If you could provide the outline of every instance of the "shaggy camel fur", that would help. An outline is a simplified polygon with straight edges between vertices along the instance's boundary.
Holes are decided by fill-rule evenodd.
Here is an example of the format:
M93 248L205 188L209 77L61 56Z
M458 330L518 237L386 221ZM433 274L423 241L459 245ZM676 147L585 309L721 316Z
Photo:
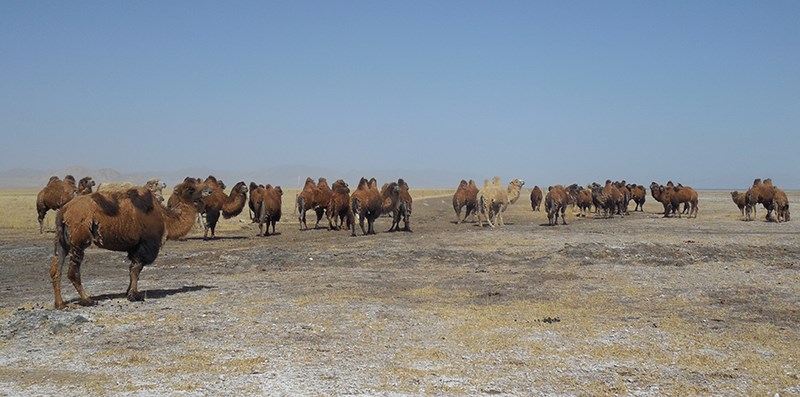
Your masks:
M774 196L774 200L775 218L777 223L790 221L789 202L788 198L785 192L781 188L774 187L775 191Z
M251 219L253 223L257 223L256 208L256 203L254 199L255 196L258 196L258 194L254 194L252 193L258 189L263 189L266 187L263 185L257 184L251 181L249 188L250 196L249 194L248 205Z
M312 178L308 177L305 182L303 189L298 195L296 199L296 206L298 213L298 217L300 225L300 230L308 230L306 222L306 212L316 208L318 204L316 198L319 192L319 189Z
M368 181L362 177L356 189L352 194L350 198L351 202L351 208L354 215L358 220L361 230L364 235L371 234L375 234L374 225L374 221L381 215L383 203L383 199L380 192L377 187L377 181L373 178ZM351 236L356 236L355 229L355 221L351 225ZM366 219L368 223L368 228L364 229L364 220Z
M483 188L478 192L478 220L479 226L483 226L481 218L485 218L490 227L495 228L493 220L498 217L501 211L503 203L507 201L508 197L507 192L500 183L500 178L495 176L491 182L487 179L485 179Z
M509 205L513 204L519 199L524 181L516 178L511 181L507 188L503 188L499 177L495 176L490 184L489 180L485 180L484 187L478 194L478 208L479 212L478 217L479 225L482 226L481 217L485 217L490 227L495 227L495 225L504 225L503 214L507 209Z
M211 239L216 238L215 233L215 229L221 213L225 220L234 217L241 213L247 201L248 186L242 181L238 182L231 190L230 194L226 195L224 191L225 186L223 182L217 180L214 176L210 176L202 183L211 189L211 195L204 198L202 211L205 216L204 241L209 239L208 232L211 231Z
M398 210L394 216L393 225L390 231L403 231L412 232L410 225L410 218L412 211L413 198L410 194L408 185L401 177L397 182L399 189L399 193L398 197L399 201ZM401 220L404 222L404 226L401 230L399 224Z
M395 220L399 217L400 205L400 201L399 197L400 189L399 185L395 182L383 184L381 191L381 197L382 201L381 212L383 214L388 214L392 219L392 225L388 231L391 232L395 231Z
M585 217L591 210L592 202L592 192L591 188L585 188L581 186L575 185L571 185L567 190L568 196L574 196L575 204L578 208L579 212L577 216Z
M82 287L80 269L84 256L84 250L93 243L98 247L114 251L126 251L131 262L129 270L130 281L126 294L129 301L143 300L143 296L138 290L138 279L142 268L155 260L165 239L177 239L188 234L194 224L198 204L202 199L202 185L185 182L175 188L175 207L168 209L158 205L151 191L144 188L133 188L123 192L106 192L80 196L64 205L57 215L54 256L51 263L50 275L55 296L54 306L59 310L65 307L62 298L60 284L63 267L68 256L70 261L67 275L80 296L81 305L90 305L94 302Z
M350 205L350 190L348 185L343 180L339 179L333 183L332 188L331 197L328 203L326 212L329 224L328 230L340 230L343 224L349 230L353 222L353 214Z
M166 186L166 184L156 177L147 181L143 186L145 188L151 191L157 203L164 205L163 190ZM97 186L97 192L115 192L113 191L121 192L126 191L132 188L139 187L127 182L122 183L103 183Z
M606 180L605 186L600 186L599 184L593 183L591 188L593 201L597 212L602 209L604 218L613 218L618 209L621 208L624 202L624 195L612 184L610 180Z
M548 192L544 198L545 206L545 211L548 217L548 224L551 226L556 226L559 212L561 213L562 224L566 226L565 215L568 204L568 193L562 185L557 185L548 187Z
M318 191L317 195L315 199L316 203L315 211L317 218L315 229L317 229L321 220L327 211L327 207L332 195L332 191L328 184L327 179L320 177L317 185Z
M543 193L539 186L535 185L531 191L530 197L531 201L531 206L533 211L541 211L541 205L543 198Z
M63 181L56 176L50 177L48 183L37 195L37 200L36 204L38 217L38 221L40 226L40 234L43 233L43 221L48 210L58 210L65 204L78 195L84 195L92 193L92 187L96 185L92 178L88 177L82 178L77 187L73 175L67 175Z
M761 179L755 179L752 187L746 192L746 200L748 204L748 208L752 208L755 215L755 204L761 203L767 211L765 219L770 221L773 210L776 212L775 220L779 222L783 217L778 214L778 209L776 205L776 195L781 193L780 199L782 208L779 209L781 213L785 212L788 213L788 200L784 202L785 192L774 186L771 179L767 178L762 183Z
M472 178L468 183L464 180L461 181L453 197L452 203L456 214L456 223L459 224L464 221L468 218L471 213L474 223L477 212L477 195L479 190ZM466 212L462 221L461 217L461 210L466 206Z
M631 193L631 198L635 203L635 207L634 212L639 211L643 212L643 205L646 201L647 191L643 185L632 184L627 186Z
M689 212L689 217L697 217L698 209L698 194L693 188L679 184L676 186L670 180L665 187L653 181L650 186L651 194L656 201L661 202L664 208L664 217L677 214L681 218L680 203L684 203L685 212Z
M269 229L271 227L274 235L276 232L275 228L282 215L281 210L283 192L280 186L274 186L268 184L263 188L258 187L255 191L250 192L250 200L255 202L256 213L259 229L258 236L270 236Z
M745 211L746 206L747 208L746 193L744 192L732 191L730 193L733 201L737 206L740 209L741 215L747 219L750 216L746 216Z

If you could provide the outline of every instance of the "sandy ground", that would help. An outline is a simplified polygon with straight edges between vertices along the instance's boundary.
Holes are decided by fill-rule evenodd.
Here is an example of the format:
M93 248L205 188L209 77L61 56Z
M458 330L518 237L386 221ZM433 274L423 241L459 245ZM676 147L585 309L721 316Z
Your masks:
M202 230L195 230L187 241L167 242L155 264L144 269L139 288L147 294L144 302L129 303L123 296L128 280L125 254L89 248L83 268L84 287L100 302L94 307L77 306L75 291L66 279L61 283L69 309L56 312L48 272L54 233L39 234L37 229L0 229L0 395L587 395L800 395L800 222L766 223L760 208L757 221L743 222L727 192L701 192L699 219L661 219L659 207L649 196L645 212L615 219L567 218L568 226L547 227L544 213L532 212L526 194L508 210L505 227L492 229L455 223L449 196L414 201L413 233L387 233L389 218L378 220L379 235L351 238L347 232L321 230L299 231L296 217L286 213L276 236L256 237L256 227L240 220L226 220L215 241L202 241ZM798 193L789 193L793 210L798 211Z

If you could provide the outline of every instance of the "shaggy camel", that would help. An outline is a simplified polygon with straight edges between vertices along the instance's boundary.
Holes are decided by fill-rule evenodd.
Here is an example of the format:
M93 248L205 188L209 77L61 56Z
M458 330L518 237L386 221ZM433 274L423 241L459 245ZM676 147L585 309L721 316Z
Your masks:
M587 213L591 212L592 200L592 192L591 188L585 188L581 186L575 184L568 187L567 192L569 196L574 197L575 204L578 208L579 212L578 212L577 216L586 217Z
M377 181L373 178L369 181L362 177L356 189L350 197L351 207L354 217L358 219L359 225L364 235L371 234L375 234L374 227L374 222L381 214L384 201L377 187ZM351 236L356 236L355 229L355 221L351 225ZM364 220L366 219L368 223L368 228L364 229Z
M774 196L774 200L775 218L777 223L790 221L789 202L788 198L785 192L781 188L774 187L775 191Z
M298 213L298 218L300 225L300 230L308 230L306 222L306 211L314 209L317 205L316 197L318 194L319 190L313 179L311 177L307 177L302 191L297 195L296 202L296 206Z
M539 186L535 185L531 191L530 197L531 201L532 211L541 211L541 205L543 198L543 193Z
M73 175L66 175L63 181L56 176L52 176L49 180L47 185L37 194L37 200L36 204L38 217L38 221L40 226L40 234L43 233L43 221L48 210L57 210L77 195L84 195L92 193L92 188L95 184L94 180L90 177L86 177L82 178L77 187Z
M472 213L474 223L477 212L477 195L479 190L472 178L468 183L464 180L461 181L453 197L452 203L456 214L456 223L459 224L463 221L466 221L467 217ZM461 210L466 206L466 212L462 221L461 217Z
M316 205L315 211L317 218L317 220L315 225L315 229L317 229L321 220L327 211L327 207L332 195L332 191L329 186L326 178L320 177L317 184L318 192L316 198L315 197Z
M670 181L665 185L661 185L653 181L650 186L651 194L656 201L661 202L664 208L664 217L677 214L681 218L680 203L684 203L684 209L689 212L689 217L697 217L698 209L698 197L697 193L693 188L679 184L676 186Z
M401 177L397 182L399 189L398 197L399 201L398 209L394 216L393 225L390 231L403 231L412 232L410 225L410 218L412 211L412 207L413 199L410 194L408 185ZM401 230L399 224L401 220L404 222L404 226Z
M211 194L203 199L203 204L202 213L205 215L204 240L209 240L208 232L211 231L211 239L216 238L215 233L215 229L221 213L225 220L234 217L241 213L247 201L248 186L242 181L238 182L231 190L229 195L224 194L224 183L220 180L219 182L214 176L210 176L202 183L211 189Z
M592 199L598 213L600 209L603 209L603 218L613 218L615 213L617 213L619 208L621 208L624 202L624 195L612 184L610 180L606 180L605 186L601 186L596 183L592 183Z
M561 213L562 224L566 226L565 215L568 204L568 197L569 195L562 185L557 185L548 187L548 191L544 199L545 205L545 211L548 217L548 224L551 226L556 226L559 212Z
M129 269L130 281L126 294L128 300L133 301L143 300L143 295L137 290L140 271L155 260L161 247L166 239L174 240L186 235L192 228L203 194L210 193L199 184L185 182L175 187L174 208L165 208L157 204L152 192L144 188L133 188L123 192L106 192L80 196L64 205L57 215L54 256L51 263L50 274L55 296L54 306L59 310L65 307L62 298L60 284L63 267L68 255L70 262L67 275L80 296L81 305L90 305L94 302L82 287L80 269L84 256L84 250L93 243L98 247L114 251L126 251L131 262Z
M646 201L647 191L643 185L632 184L627 186L631 193L631 198L635 203L635 207L634 212L639 211L643 212L643 205Z
M737 206L740 210L742 216L748 220L749 216L745 215L745 208L747 207L746 194L745 192L732 191L730 193L733 201Z
M393 182L384 184L380 191L382 200L381 211L382 214L388 214L392 220L392 224L389 232L395 231L395 220L399 217L400 205L401 205L399 197L400 189L399 185L395 182Z
M752 208L755 217L755 205L759 203L763 205L767 212L765 219L770 220L772 219L771 215L774 210L776 213L775 220L779 222L783 218L778 213L778 209L776 205L776 195L783 195L780 197L781 205L780 212L788 212L788 199L784 203L785 192L774 186L771 179L767 178L762 183L761 179L755 179L752 187L746 192L746 199L748 208Z
M259 228L258 236L270 236L269 229L272 225L272 233L275 234L276 232L275 228L282 215L281 210L283 192L280 186L274 186L268 184L262 188L260 186L255 190L250 192L250 200L254 202L255 210Z
M326 211L329 224L328 230L340 230L343 224L349 230L353 222L353 214L350 205L350 190L348 186L343 180L339 179L333 183L332 188L331 197L328 203Z
M478 217L479 226L482 226L481 218L485 217L490 227L495 227L495 225L504 225L503 214L509 206L517 201L520 195L524 181L519 179L513 179L509 184L507 189L502 186L499 177L495 176L490 184L489 179L485 180L484 186L478 194L478 208L479 212Z
M154 197L158 203L163 205L164 201L163 194L163 189L166 188L166 184L156 177L147 181L143 186L145 188L151 191ZM97 192L112 192L117 191L119 192L126 191L132 188L139 187L125 181L124 183L103 183L97 186Z

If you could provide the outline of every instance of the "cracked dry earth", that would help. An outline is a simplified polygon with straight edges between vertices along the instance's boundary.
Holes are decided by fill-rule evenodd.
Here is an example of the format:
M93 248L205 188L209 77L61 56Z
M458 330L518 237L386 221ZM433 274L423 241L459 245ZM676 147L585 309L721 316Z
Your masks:
M125 254L89 248L83 268L83 283L99 305L84 308L75 304L77 294L65 278L62 286L69 309L55 311L48 273L53 234L38 235L38 229L0 229L0 395L439 395L800 395L800 222L766 223L760 208L757 222L743 222L727 192L701 192L699 219L662 219L650 197L645 212L615 219L567 218L569 226L547 227L544 213L531 211L525 194L505 215L507 226L493 229L455 223L449 196L416 200L410 233L387 233L389 218L377 220L378 235L351 238L347 232L299 231L296 217L287 210L275 236L256 238L256 226L225 219L217 240L203 242L197 229L187 241L167 242L155 264L144 269L139 288L147 294L145 302L130 303L122 297L128 281ZM798 208L798 193L791 192L791 207Z

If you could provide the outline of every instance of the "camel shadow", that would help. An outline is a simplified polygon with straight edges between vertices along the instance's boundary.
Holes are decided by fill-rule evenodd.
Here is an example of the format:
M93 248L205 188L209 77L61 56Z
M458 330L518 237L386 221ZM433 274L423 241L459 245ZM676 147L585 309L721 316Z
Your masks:
M202 237L189 237L184 240L191 241L199 241L197 240L204 241L202 240L209 241L214 241L218 240L222 241L227 240L240 240L247 239L247 237L245 236L226 236L222 237L217 237L205 239Z
M215 286L197 285L195 286L185 286L173 289L155 289L139 291L144 295L145 299L159 299L178 294L192 292L207 289L218 288ZM90 297L96 301L122 299L127 297L126 293L122 293L104 294ZM66 302L68 304L81 302L79 298L76 298Z

